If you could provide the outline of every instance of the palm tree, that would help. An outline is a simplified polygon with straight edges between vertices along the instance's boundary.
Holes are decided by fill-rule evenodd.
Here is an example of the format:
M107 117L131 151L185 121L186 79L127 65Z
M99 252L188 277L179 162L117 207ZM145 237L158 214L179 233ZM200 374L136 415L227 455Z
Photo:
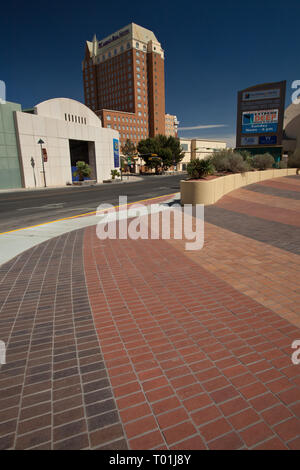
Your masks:
M91 173L91 169L89 165L86 162L82 161L77 161L76 164L76 170L73 174L73 176L77 176L79 177L79 181L84 181L85 176L86 177L89 177Z

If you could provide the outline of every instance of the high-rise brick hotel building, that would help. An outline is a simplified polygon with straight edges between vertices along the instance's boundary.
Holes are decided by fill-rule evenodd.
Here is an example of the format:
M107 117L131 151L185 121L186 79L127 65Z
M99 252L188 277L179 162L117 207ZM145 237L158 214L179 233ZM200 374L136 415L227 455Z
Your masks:
M86 41L85 57L82 64L83 74L85 104L93 110L101 118L103 126L118 130L120 135L120 145L124 144L127 138L131 140L136 144L142 139L160 134L165 134L165 91L164 68L164 52L153 32L135 24L131 23L115 33L102 40L98 40L95 35L92 41Z

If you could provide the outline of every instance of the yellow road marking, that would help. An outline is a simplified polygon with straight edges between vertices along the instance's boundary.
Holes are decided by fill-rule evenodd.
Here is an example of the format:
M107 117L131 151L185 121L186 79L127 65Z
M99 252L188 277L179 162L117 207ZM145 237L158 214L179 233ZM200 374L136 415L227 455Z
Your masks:
M0 235L28 229L31 228L39 227L40 226L49 224L60 221L83 217L89 215L95 214L98 212L102 212L109 209L104 209L100 211L94 211L73 216L63 218L31 226L16 229L4 232L0 232ZM163 197L170 197L177 193L172 193L170 194L164 195L132 202L131 203L113 206L112 207L111 209L116 208L118 208L135 204L156 199L159 199Z

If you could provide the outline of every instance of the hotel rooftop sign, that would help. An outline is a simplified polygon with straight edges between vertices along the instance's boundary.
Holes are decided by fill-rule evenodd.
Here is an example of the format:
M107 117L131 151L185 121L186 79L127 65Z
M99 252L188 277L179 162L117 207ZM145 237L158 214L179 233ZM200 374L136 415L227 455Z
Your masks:
M109 38L109 39L99 42L98 45L99 48L102 48L115 41L116 40L121 38L127 35L131 31L128 29L121 31L118 33L116 33Z

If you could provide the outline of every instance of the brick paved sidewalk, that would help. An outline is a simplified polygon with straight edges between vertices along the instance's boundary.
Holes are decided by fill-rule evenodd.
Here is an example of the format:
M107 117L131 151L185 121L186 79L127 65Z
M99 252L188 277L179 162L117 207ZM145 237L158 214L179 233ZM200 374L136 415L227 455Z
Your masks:
M183 242L175 240L98 240L94 226L75 231L39 245L0 267L0 338L8 344L7 364L0 368L0 448L35 449L257 449L300 449L300 365L291 364L291 342L300 338L299 321L299 254L295 230L299 230L295 213L300 207L289 203L298 200L298 179L282 178L278 187L264 183L233 192L214 206L206 207L205 246L200 252L184 252ZM252 212L250 217L245 212L245 201ZM244 225L245 215L252 222ZM282 233L288 238L282 243Z

